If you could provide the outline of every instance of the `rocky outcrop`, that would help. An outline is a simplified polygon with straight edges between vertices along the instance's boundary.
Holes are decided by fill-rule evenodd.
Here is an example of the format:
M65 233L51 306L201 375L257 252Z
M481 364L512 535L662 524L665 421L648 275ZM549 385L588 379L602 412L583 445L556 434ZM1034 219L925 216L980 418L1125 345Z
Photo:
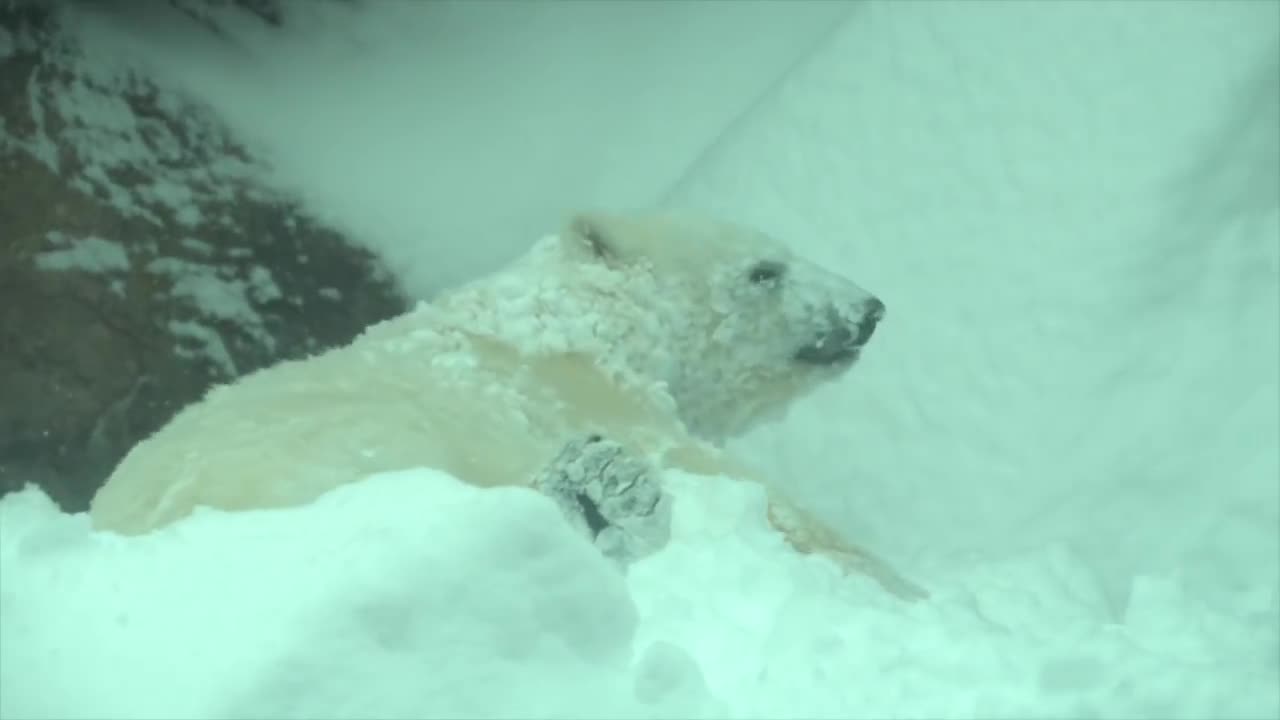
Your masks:
M168 5L215 32L221 32L222 28L218 20L219 13L231 8L243 15L249 16L273 27L280 27L285 19L277 0L167 0Z
M211 386L279 360L303 356L349 340L365 326L406 309L406 299L375 256L307 216L295 202L261 183L261 168L198 103L159 89L145 78L125 72L108 73L80 62L75 41L60 30L56 4L0 2L0 324L0 494L36 481L67 510L81 510L126 450ZM268 1L245 4L267 22L279 22Z

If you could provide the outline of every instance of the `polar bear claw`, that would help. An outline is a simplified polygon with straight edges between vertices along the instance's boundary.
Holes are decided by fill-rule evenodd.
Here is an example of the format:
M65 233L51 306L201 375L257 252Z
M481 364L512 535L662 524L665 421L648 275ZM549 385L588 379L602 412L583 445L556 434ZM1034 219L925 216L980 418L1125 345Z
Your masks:
M670 538L670 521L669 498L662 490L656 468L615 441L594 433L568 441L558 454L532 481L533 487L552 498L572 525L595 543L605 555L625 565L662 548Z

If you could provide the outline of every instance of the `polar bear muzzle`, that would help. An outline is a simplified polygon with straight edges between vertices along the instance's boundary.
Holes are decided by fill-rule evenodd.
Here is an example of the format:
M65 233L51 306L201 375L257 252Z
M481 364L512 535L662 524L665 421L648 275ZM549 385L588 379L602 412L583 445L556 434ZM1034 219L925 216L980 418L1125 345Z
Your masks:
M808 364L826 366L849 364L856 361L861 349L869 341L885 311L884 303L875 297L864 302L862 314L855 320L848 319L833 309L828 311L828 327L819 333L815 339L797 350L794 357L797 361Z

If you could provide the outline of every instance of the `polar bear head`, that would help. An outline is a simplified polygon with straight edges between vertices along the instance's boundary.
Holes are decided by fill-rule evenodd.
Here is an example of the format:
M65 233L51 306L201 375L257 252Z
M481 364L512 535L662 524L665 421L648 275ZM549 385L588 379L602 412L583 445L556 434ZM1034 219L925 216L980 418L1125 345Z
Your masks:
M553 274L570 286L570 295L592 299L574 313L587 320L604 350L647 378L665 383L685 424L696 434L715 442L740 434L764 419L781 415L793 400L851 368L884 315L885 305L868 291L793 254L785 245L763 233L729 223L686 216L588 213L575 216L548 250L560 268Z

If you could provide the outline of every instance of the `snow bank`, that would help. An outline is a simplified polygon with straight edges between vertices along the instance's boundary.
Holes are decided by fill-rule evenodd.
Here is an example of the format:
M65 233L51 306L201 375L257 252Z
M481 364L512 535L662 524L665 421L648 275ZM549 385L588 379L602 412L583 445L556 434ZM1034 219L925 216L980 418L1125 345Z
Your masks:
M560 716L575 708L596 707L609 712L628 667L637 615L622 579L593 548L573 535L551 503L528 489L481 491L426 470L388 475L330 494L306 510L238 515L204 512L164 531L137 540L89 533L86 516L61 516L46 498L33 490L0 500L0 609L0 715L7 718L196 717L293 717Z
M65 516L35 489L4 497L0 507L0 718L68 718L777 717L1264 717L1274 712L1274 644L1256 632L1267 597L1251 616L1224 615L1192 597L1174 577L1143 577L1124 621L1113 623L1096 581L1078 558L1060 547L970 567L934 584L931 602L903 605L862 579L845 579L825 560L795 556L766 524L761 490L735 481L672 474L674 536L668 548L635 565L626 579L566 525L549 500L525 489L476 490L429 470L380 475L333 492L310 507L230 515L204 511L154 535L128 539L89 532L85 516Z
M845 25L695 166L669 199L767 227L879 294L889 312L858 369L838 387L814 397L782 424L747 437L736 446L833 521L929 578L979 554L991 558L1066 542L1096 567L1119 618L1136 575L1180 571L1197 594L1276 593L1280 583L1280 381L1280 86L1280 33L1274 5L1247 3L965 3L864 3ZM1275 604L1266 617L1273 643L1280 630Z

